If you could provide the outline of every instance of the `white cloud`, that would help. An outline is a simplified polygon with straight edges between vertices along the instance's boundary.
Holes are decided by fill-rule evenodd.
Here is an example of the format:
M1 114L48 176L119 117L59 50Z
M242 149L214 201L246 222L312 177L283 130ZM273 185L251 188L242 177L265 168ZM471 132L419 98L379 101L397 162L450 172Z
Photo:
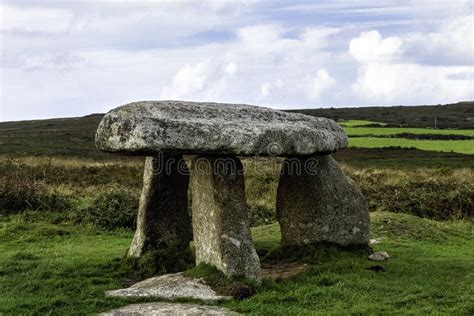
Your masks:
M315 100L319 99L324 92L334 86L336 82L335 79L330 76L328 72L324 69L319 69L315 75L309 80L308 91L308 96L311 100Z
M26 71L39 71L45 69L51 69L62 70L67 71L83 62L84 62L84 58L80 56L72 54L62 53L55 54L54 52L50 54L46 54L34 56L22 55L18 57L19 64L22 69Z
M332 27L333 28L323 27L308 27L301 33L300 37L303 43L316 49L325 48L329 45L328 38L330 36L336 34L340 32L340 28L336 28Z
M401 0L383 4L366 1L320 1L301 11L301 6L288 10L280 10L282 3L265 1L155 1L78 1L52 2L3 0L0 25L1 63L1 114L4 119L75 115L104 111L123 103L142 99L185 99L258 104L278 108L295 108L348 105L420 103L440 103L472 98L473 77L472 16L466 17L466 4L426 4Z
M229 75L234 75L236 73L237 69L237 65L235 63L229 62L231 63L226 64L224 68L225 73L227 73Z
M270 84L269 82L266 82L262 83L260 87L260 91L262 95L262 96L267 97L270 93Z
M0 4L0 31L12 31L35 32L46 32L51 33L62 32L66 32L73 22L73 15L70 10L55 8L48 8L34 7L30 8L26 7L17 7L8 5Z
M474 65L474 15L468 16L462 16L449 21L443 24L441 28L435 32L424 33L418 32L414 32L407 34L405 40L409 49L407 56L419 62L427 62L432 64L438 62L454 64Z
M411 104L446 103L473 99L474 87L473 77L458 75L469 73L474 70L474 64L459 67L451 66L439 66L431 64L419 64L415 62L419 56L426 56L426 51L434 48L442 54L443 49L460 54L474 54L474 48L469 48L469 31L464 28L466 19L450 23L441 28L441 32L428 34L408 34L405 38L393 37L383 38L378 31L362 32L360 36L351 40L349 47L349 53L359 62L358 77L356 82L352 84L352 91L359 100L376 104ZM461 35L465 39L464 43L457 37Z
M257 50L261 52L268 52L280 49L282 43L281 38L283 32L283 28L278 25L254 25L252 26L246 26L238 29L236 33L237 33L238 38L245 49L250 50Z
M400 56L402 52L402 40L398 37L391 37L383 38L377 30L366 32L362 32L359 37L355 38L350 41L349 52L356 60L360 62L383 61L389 61Z
M470 100L474 99L474 82L467 78L455 79L450 76L462 72L468 71L468 67L440 67L411 64L369 63L362 68L356 83L353 84L353 89L356 95L361 99L374 104L433 104L455 102L462 100Z
M164 87L160 97L163 99L179 99L181 98L186 99L202 91L204 88L209 75L208 73L209 69L209 61L201 62L194 66L187 65L183 66L173 78L171 86Z
M459 73L465 73L473 69L472 65L465 67L438 66L413 63L407 55L417 46L420 35L409 34L406 40L395 37L382 38L379 32L375 31L361 33L359 37L352 39L349 46L349 52L359 63L359 73L356 81L352 86L352 91L358 99L375 104L388 104L445 103L472 99L474 83L471 78L465 77L459 78ZM458 35L445 33L445 29L452 29L453 25L449 24L438 34L424 37L423 42L442 48L437 40L443 39L445 45L451 40L452 50L456 50L455 45L456 39L452 40L448 39L449 36L454 37ZM464 49L472 54L473 50L460 45ZM416 51L422 55L423 51ZM464 39L469 42L469 38Z

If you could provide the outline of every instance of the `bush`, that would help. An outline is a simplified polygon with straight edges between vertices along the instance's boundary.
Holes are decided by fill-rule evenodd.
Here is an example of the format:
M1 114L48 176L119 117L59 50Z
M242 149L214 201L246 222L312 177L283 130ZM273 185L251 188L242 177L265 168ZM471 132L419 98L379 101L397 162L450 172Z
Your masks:
M19 212L23 211L29 208L35 208L36 201L40 195L41 190L36 182L32 181L16 181L18 182L9 181L9 183L5 182L4 186L0 188L0 210L1 214L5 215Z
M131 192L116 185L111 186L98 192L91 198L84 198L80 201L76 211L71 213L71 220L75 223L88 223L100 228L111 230L122 228L131 229L135 229L136 223L136 216L138 208L138 197Z
M49 191L43 188L29 187L22 187L18 188L0 189L0 215L7 215L27 211L25 210L44 211L66 211L70 210L73 204L73 199L68 195L66 195L56 190Z
M400 212L412 214L417 216L439 220L462 219L474 219L474 186L465 175L460 177L455 174L450 174L443 170L438 170L438 172L426 175L421 172L408 174L402 173L398 174L375 171L369 172L360 172L353 175L358 183L363 194L365 195L368 205L370 211L381 211Z
M28 209L38 211L61 211L68 210L72 204L72 197L62 192L57 188L51 189L41 180L37 178L35 174L24 172L25 166L19 165L15 165L13 161L9 161L6 165L0 186L0 215L5 215L22 212Z

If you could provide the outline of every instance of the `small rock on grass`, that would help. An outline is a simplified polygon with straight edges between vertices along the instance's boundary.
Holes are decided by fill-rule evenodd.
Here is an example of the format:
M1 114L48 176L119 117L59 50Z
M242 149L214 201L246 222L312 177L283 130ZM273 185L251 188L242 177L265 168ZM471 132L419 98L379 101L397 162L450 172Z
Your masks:
M376 252L375 252L370 255L369 255L368 259L374 261L383 261L389 258L390 257L388 253L384 251L378 251Z
M373 238L375 239L370 239L369 241L369 245L381 244L380 243L382 242L382 238Z

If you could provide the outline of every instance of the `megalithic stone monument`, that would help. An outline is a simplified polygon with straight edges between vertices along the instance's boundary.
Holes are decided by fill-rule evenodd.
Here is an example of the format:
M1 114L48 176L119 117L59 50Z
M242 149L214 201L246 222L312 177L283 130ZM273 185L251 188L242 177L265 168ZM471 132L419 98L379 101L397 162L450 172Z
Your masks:
M347 146L347 138L341 127L332 120L248 105L170 101L142 101L121 106L108 112L99 124L96 136L96 144L99 149L111 153L146 156L143 190L138 214L137 229L129 252L129 256L141 256L148 251L164 248L176 250L176 254L189 245L190 238L189 227L192 226L196 252L196 263L204 262L215 266L228 276L240 275L259 280L260 265L250 234L246 211L243 168L238 156L276 156L287 157L281 172L277 201L277 216L282 229L282 244L300 246L320 242L329 242L342 245L367 244L369 239L369 218L364 199L354 182L344 175L330 154ZM192 223L186 213L188 181L192 192ZM193 156L190 179L182 155ZM300 173L294 173L288 165L299 164Z

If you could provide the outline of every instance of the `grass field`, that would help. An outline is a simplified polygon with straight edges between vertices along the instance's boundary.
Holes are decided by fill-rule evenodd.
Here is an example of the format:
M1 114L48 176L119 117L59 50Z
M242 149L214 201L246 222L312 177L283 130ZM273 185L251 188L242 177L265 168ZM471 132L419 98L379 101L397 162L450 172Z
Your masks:
M465 130L459 129L441 129L419 128L403 128L380 126L382 127L365 127L369 124L379 124L381 123L365 120L351 120L341 123L349 139L349 146L357 148L379 148L390 147L413 148L425 151L450 152L474 155L474 139L451 139L451 138L458 136L474 138L474 129ZM418 134L420 137L441 138L436 135L444 136L452 136L447 139L412 139L418 138Z
M366 148L398 147L411 148L415 148L427 151L452 152L474 155L474 140L416 140L400 138L388 138L366 137L359 137L355 138L349 138L349 146L353 147Z
M381 126L383 126L387 125L386 123L370 121L368 120L351 120L347 121L344 121L338 122L341 126L346 127L359 127L367 125L377 124Z
M353 314L445 314L468 315L474 313L474 241L474 226L472 222L458 221L438 222L409 215L378 212L372 214L372 237L382 238L382 244L374 246L376 250L383 249L390 253L391 259L381 264L387 271L378 273L366 269L377 264L367 260L365 255L359 252L337 251L328 250L308 259L305 273L281 282L266 280L256 295L244 301L233 301L222 304L240 312L261 315L328 315ZM130 231L107 232L93 228L66 224L49 224L28 220L20 215L0 219L0 309L0 314L13 315L27 314L80 315L96 313L142 300L128 300L106 297L103 291L121 287L122 277L117 271L117 265L129 245L132 235ZM274 224L252 229L258 252L263 253L278 246L279 234L278 226Z
M470 130L441 129L414 128L405 128L383 127L344 127L344 130L349 137L356 135L371 135L375 136L380 135L394 135L403 133L420 134L420 135L425 134L450 135L459 135L470 136L474 137L474 129ZM356 125L346 125L349 126L358 126Z

